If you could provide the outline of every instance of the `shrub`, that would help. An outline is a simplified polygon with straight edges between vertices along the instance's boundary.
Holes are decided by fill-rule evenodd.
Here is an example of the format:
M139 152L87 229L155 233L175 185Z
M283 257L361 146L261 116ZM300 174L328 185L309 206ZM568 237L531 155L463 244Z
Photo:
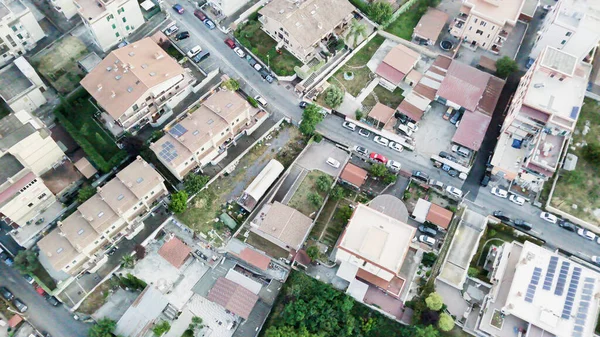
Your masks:
M315 260L318 258L319 254L319 249L317 246L313 245L307 248L306 252L310 259L314 261Z
M210 177L203 175L192 174L187 175L184 179L184 186L185 192L189 195L193 195L197 193L207 184L210 179Z
M178 214L184 212L187 208L187 204L188 194L184 191L180 191L175 193L171 194L171 200L169 204L169 210L170 210L174 213Z
M347 205L340 208L337 215L338 216L340 220L342 220L345 225L349 220L351 217L353 213L353 209L349 206Z
M376 163L371 166L370 171L371 175L375 176L376 177L382 177L386 176L389 172L385 165L381 163Z
M344 99L344 94L343 90L338 87L334 85L332 85L326 90L325 95L325 102L328 106L332 108L336 108L340 106L342 103Z
M81 188L78 192L77 200L80 204L86 201L90 198L96 193L96 189L93 187L88 185Z
M343 197L344 199L345 193L344 188L343 188L340 186L336 186L331 190L330 194L330 198L334 201L337 201L342 199Z
M316 182L317 189L322 192L328 192L333 182L331 178L327 175L322 175L320 176L319 176Z
M169 323L166 321L161 321L160 323L156 324L155 325L152 330L155 335L155 336L159 337L163 335L169 331L171 327Z
M433 266L437 258L437 256L435 253L431 252L427 252L423 254L422 261L421 261L424 266L429 267Z
M356 110L355 113L355 117L357 121L360 121L363 117L364 116L361 110Z
M393 12L393 8L389 2L385 1L378 1L370 4L367 15L374 21L379 24L386 22L392 18Z
M443 298L438 293L434 292L432 292L425 300L428 309L436 311L438 311L442 308L443 304Z
M480 271L477 268L473 267L469 267L468 270L468 276L471 277L476 278L480 275Z
M318 207L323 203L323 197L316 193L312 193L308 195L308 199L313 206Z
M249 96L248 98L247 96L247 100L252 107L257 108L258 106L258 102L254 98Z
M454 327L455 323L453 318L449 315L447 313L443 313L439 315L438 327L439 329L446 332L451 331Z
M320 143L322 141L323 137L321 134L315 133L313 138L316 143Z

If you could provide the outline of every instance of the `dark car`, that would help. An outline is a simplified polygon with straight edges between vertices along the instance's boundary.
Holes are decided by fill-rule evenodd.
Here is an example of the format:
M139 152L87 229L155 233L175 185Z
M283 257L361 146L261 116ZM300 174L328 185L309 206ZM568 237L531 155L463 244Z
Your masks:
M248 55L247 56L246 58L248 62L251 66L252 67L254 67L255 64L257 64L257 61L252 57Z
M530 57L529 57L526 62L526 66L525 64L526 69L529 69L533 64L535 60L536 59L534 59Z
M461 119L459 118L463 115L458 110L454 110L450 118L450 122L453 124L455 124Z
M437 231L434 229L430 227L424 226L426 225L422 225L418 227L418 230L423 233L432 237L434 237L437 235Z
M206 255L199 250L197 250L195 251L196 255L197 255L202 259L206 260L208 259Z
M577 231L577 227L573 224L567 221L561 219L558 223L558 226L568 231L575 232Z
M531 230L533 227L533 225L524 220L520 219L517 219L513 221L515 226L523 229L529 231L527 230Z
M14 264L14 260L5 252L3 251L1 252L0 253L0 260L6 264L6 265L11 266Z
M0 287L0 295L5 299L9 301L13 299L14 297L14 295L5 287Z
M210 52L209 52L206 50L202 50L201 52L192 58L192 61L196 62L194 63L199 63L204 60L210 56Z
M58 306L60 303L60 301L53 296L46 294L45 299L46 297L47 302L53 306Z
M493 216L501 220L502 221L510 222L511 220L508 216L504 215L505 214L501 211L494 211L493 214Z
M304 101L302 101L299 103L299 107L302 109L304 109L308 106L308 102Z
M457 162L457 158L450 154L446 152L442 151L439 153L439 157L450 160L450 161Z
M460 173L456 170L455 169L451 169L447 172L451 177L455 177L459 176Z
M181 40L186 39L190 37L190 33L188 31L184 31L179 33L178 33L175 38L175 40Z
M490 176L486 174L485 174L482 179L480 183L481 186L486 187L487 187L490 180Z
M18 298L13 299L13 301L14 305L20 313L23 313L27 311L28 310L28 306Z
M195 10L194 12L194 16L196 16L199 20L203 21L207 19L207 17L203 12L199 10Z
M363 147L359 146L356 146L355 149L356 152L363 155L368 155L369 153L367 149Z
M27 283L32 284L35 282L35 281L32 276L31 276L28 274L24 274L23 277L26 281Z
M179 14L183 14L185 10L184 9L180 4L175 4L172 8Z
M401 113L397 112L396 111L395 116L402 124L406 124L408 121L408 117Z
M413 178L419 180L420 180L426 183L429 181L429 177L426 173L419 171L414 171L412 175Z

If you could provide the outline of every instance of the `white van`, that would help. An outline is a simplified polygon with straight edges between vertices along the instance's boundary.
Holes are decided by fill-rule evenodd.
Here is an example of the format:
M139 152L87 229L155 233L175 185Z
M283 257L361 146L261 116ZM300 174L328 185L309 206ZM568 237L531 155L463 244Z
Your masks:
M413 132L410 128L403 124L400 124L398 128L402 134L403 134L409 137L411 136Z
M258 95L254 97L255 100L264 107L267 106L267 101L259 95Z

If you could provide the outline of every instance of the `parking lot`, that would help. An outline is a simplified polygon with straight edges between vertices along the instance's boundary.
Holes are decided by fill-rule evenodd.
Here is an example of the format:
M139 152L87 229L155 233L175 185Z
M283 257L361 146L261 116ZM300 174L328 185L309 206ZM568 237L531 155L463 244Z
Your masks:
M315 170L319 170L334 177L337 177L343 168L349 156L347 152L337 147L332 143L326 141L322 141L319 143L312 143L306 151L302 155L297 162L298 165L310 171ZM331 158L341 164L336 168L327 163L328 158Z

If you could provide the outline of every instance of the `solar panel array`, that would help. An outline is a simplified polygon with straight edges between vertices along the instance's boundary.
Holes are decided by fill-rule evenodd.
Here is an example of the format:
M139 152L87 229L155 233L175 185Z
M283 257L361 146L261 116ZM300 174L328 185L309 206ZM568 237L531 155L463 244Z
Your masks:
M579 267L575 267L571 278L566 298L561 316L561 318L565 319L569 319L574 305L575 296L579 283L581 275L582 269Z
M166 141L166 142L162 144L162 149L159 153L159 156L167 162L171 162L173 160L178 157L177 151L176 150L174 146L170 141Z
M552 256L549 262L543 286L543 290L545 290L550 291L557 266L558 262L558 257L556 256Z
M169 130L169 132L170 134L175 137L179 137L185 134L188 130L180 124L179 123L175 125Z
M559 275L554 294L558 296L562 296L563 294L570 265L570 263L566 261L563 261L561 265L561 269L560 270Z
M541 275L542 269L538 267L535 267L529 284L527 290L525 298L525 302L532 303L534 298L537 286L539 283Z
M574 330L572 336L575 337L582 337L589 309L593 291L595 279L591 277L586 277L583 286L582 295L580 299L577 313L575 317L575 321Z

